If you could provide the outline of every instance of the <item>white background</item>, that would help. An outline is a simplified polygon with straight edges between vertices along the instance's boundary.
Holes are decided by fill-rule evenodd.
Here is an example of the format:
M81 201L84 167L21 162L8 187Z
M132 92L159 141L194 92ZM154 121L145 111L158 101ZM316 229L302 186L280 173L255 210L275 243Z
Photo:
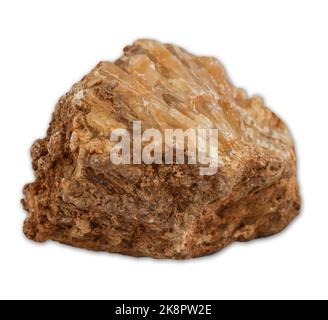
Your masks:
M327 153L328 103L328 5L327 0L291 1L182 0L148 1L141 0L99 1L61 1L11 0L0 3L0 112L1 148L0 167L1 171L0 190L0 298L13 299L138 299L328 299L328 217L327 202L328 196ZM247 89L250 94L258 93L264 96L267 104L287 122L297 142L300 181L302 189L303 205L301 216L283 233L267 239L244 244L235 244L213 256L186 261L158 261L150 259L138 259L112 254L87 252L54 243L36 244L26 239L21 231L25 214L20 205L21 191L24 184L33 180L29 148L35 139L44 136L57 99L101 60L113 60L119 56L123 47L138 38L152 38L177 44L197 54L217 56L225 65L234 83Z

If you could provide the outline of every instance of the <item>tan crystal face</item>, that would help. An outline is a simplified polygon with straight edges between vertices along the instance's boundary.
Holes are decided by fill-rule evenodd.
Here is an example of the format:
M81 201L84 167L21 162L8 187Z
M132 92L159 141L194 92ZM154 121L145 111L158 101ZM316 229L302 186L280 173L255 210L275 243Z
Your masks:
M131 46L125 48L123 57L114 63L102 62L82 81L82 89L75 94L73 101L78 104L85 103L92 106L91 110L87 117L88 125L98 131L104 136L109 136L111 129L122 128L131 129L133 120L141 120L144 129L153 128L163 130L169 128L177 128L185 130L192 128L217 128L219 132L219 150L221 161L227 161L230 156L243 145L251 144L290 157L289 149L292 143L289 133L278 117L265 107L262 99L258 97L248 98L243 90L234 88L230 83L223 67L216 58L206 57L197 57L176 46L163 44L152 40L138 40Z

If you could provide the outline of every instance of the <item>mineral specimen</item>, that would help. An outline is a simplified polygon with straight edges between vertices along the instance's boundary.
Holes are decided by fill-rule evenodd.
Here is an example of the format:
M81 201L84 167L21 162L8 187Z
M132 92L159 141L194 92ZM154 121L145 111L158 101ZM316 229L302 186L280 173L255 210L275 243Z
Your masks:
M164 44L150 40L139 40L124 49L124 55L114 63L101 62L66 94L58 102L45 139L35 141L31 151L37 181L25 187L23 205L29 214L23 226L26 237L39 242L53 240L70 245L94 250L121 253L126 255L181 259L205 255L218 251L235 241L246 241L275 234L284 229L300 211L300 200L296 178L296 164L293 142L288 130L282 121L265 106L261 98L255 97L248 98L243 90L235 87L231 84L222 65L215 58L195 56L176 46ZM132 123L136 120L141 121L143 129L154 128L162 132L166 129L218 128L218 171L212 175L199 175L199 164L144 164L112 164L109 155L112 144L109 138L112 131L121 127L132 132Z

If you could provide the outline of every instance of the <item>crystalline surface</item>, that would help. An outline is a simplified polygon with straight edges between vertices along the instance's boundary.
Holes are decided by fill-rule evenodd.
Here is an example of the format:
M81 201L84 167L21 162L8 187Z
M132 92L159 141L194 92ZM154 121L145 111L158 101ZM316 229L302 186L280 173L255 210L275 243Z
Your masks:
M274 234L284 229L299 212L300 202L296 178L294 146L289 131L281 120L265 106L261 98L257 97L248 98L243 90L236 88L230 83L223 67L215 58L195 56L178 47L149 40L139 40L124 50L124 55L114 63L102 62L78 83L58 102L46 138L35 142L31 151L37 180L25 187L24 206L29 213L24 225L25 235L36 241L54 240L79 247L138 256L149 256L159 258L187 258L209 254L223 248L234 241L244 241ZM114 128L125 128L132 132L132 120L141 120L143 129L154 128L164 132L165 129L214 128L219 129L219 170L214 176L200 176L198 165L144 165L114 165L109 161L110 142L108 138Z

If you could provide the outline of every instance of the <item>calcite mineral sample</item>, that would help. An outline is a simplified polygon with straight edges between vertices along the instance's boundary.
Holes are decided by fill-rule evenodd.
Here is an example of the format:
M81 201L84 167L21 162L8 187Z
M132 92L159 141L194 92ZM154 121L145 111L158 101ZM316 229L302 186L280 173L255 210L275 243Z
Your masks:
M87 249L119 253L134 256L183 259L210 254L223 248L235 241L246 241L275 234L284 229L300 211L300 200L296 175L296 159L291 135L282 120L266 107L260 97L248 97L243 90L232 86L222 65L215 58L195 56L178 47L149 40L140 40L125 48L123 57L114 62L101 62L58 101L46 138L35 142L31 149L36 181L25 187L23 205L29 214L23 226L27 238L40 242L51 240ZM215 174L200 175L199 164L156 163L114 164L109 157L112 144L109 138L113 130L123 128L132 133L132 121L141 121L143 130L153 128L163 132L167 129L213 128L218 130L218 167Z

